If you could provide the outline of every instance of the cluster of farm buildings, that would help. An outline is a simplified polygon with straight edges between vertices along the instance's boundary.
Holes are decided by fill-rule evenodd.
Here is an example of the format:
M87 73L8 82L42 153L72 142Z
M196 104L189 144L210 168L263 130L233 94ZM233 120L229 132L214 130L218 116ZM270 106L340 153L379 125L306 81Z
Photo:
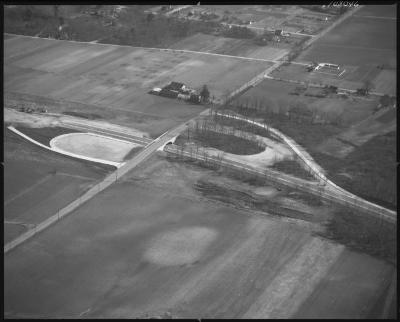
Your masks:
M201 95L198 94L196 90L188 87L185 84L177 82L171 82L171 83L167 85L162 88L154 88L148 93L152 94L171 98L177 98L182 100L189 101L195 103L200 103L201 99Z
M337 64L327 63L314 63L309 66L308 65L308 70L311 71L318 70L322 68L325 68L333 70L339 70L340 68L341 67Z

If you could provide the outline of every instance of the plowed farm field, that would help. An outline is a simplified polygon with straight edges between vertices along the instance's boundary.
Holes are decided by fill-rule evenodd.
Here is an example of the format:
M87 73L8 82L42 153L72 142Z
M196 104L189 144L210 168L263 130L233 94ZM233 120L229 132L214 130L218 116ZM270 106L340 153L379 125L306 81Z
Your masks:
M154 156L134 171L83 205L69 216L6 255L4 263L4 311L6 317L111 318L161 317L186 318L287 318L300 316L306 318L331 317L364 318L369 316L368 308L373 307L380 301L386 302L386 290L395 272L394 266L369 256L350 251L342 245L314 236L306 222L258 214L207 199L193 187L198 180L210 180L216 176L215 172L186 164L171 162L162 157Z
M142 130L157 135L177 124L198 114L204 107L197 105L192 105L172 99L155 96L147 93L151 88L165 85L172 81L181 82L192 88L199 89L206 83L212 95L218 97L237 88L271 65L267 62L241 60L234 58L178 52L168 52L159 50L53 40L19 36L15 36L4 40L4 88L6 92L15 92L86 104L99 107L100 114L102 109L128 114L129 122L139 124ZM155 130L151 120L161 118L168 121ZM138 119L144 116L150 120L145 124Z
M289 52L290 45L285 44L277 46L278 45L260 46L256 45L252 39L240 39L228 38L198 33L192 36L186 38L172 45L171 48L176 49L182 49L196 51L201 51L222 54L246 57L259 59L272 60L277 60Z

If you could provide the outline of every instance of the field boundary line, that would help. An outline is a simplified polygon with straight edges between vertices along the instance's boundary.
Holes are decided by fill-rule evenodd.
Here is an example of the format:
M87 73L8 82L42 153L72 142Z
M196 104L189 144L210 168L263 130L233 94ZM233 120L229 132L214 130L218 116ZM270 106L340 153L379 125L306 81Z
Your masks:
M57 171L55 175L59 175L64 176L76 178L84 180L94 181L98 179L96 178L83 176L79 175L75 175L64 172L59 172Z
M259 58L253 58L241 56L228 55L224 54L220 54L208 52L194 51L182 49L163 48L135 46L123 45L96 43L88 42L72 40L62 40L50 38L33 36L22 35L7 33L3 34L14 36L21 37L33 38L63 42L69 42L85 44L94 45L98 45L109 46L129 48L149 50L163 51L175 53L188 53L204 55L208 55L224 57L236 59L248 60L253 61L260 61L274 63L277 61L275 60L270 60Z
M19 193L8 200L6 201L4 201L4 206L8 205L10 203L19 198L30 191L34 188L48 180L52 177L52 174L48 174L42 178L38 181L29 187L25 189Z
M318 46L323 47L329 47L346 48L357 49L368 50L387 51L396 51L396 49L386 48L365 47L361 46L353 46L343 45L339 45L324 43L319 43Z
M34 224L30 223L20 222L14 221L10 221L6 220L5 219L4 224L14 225L29 226L27 227L31 226L34 226Z

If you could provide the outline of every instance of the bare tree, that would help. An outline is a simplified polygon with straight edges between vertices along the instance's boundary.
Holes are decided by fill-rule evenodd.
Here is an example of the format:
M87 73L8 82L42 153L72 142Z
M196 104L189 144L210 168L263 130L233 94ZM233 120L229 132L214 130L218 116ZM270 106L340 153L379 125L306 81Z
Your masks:
M365 93L367 96L374 87L374 85L370 79L366 79L363 83L363 88L365 91Z

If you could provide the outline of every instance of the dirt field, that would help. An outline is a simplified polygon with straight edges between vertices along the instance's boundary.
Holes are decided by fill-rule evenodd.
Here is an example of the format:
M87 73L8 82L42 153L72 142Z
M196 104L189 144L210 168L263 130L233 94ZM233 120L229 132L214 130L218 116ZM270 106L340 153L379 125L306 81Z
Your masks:
M327 277L323 278L315 288L312 294L302 305L293 317L296 318L309 318L313 316L317 316L323 318L334 318L339 319L351 316L354 318L370 317L375 312L370 312L374 304L380 297L384 288L389 286L392 281L390 276L395 276L396 272L393 266L384 266L378 265L379 261L369 256L348 251L344 251L338 258L335 264L332 265L327 273ZM368 301L360 300L359 294L373 287L374 284L386 285L381 289L374 294L370 294ZM342 303L346 301L353 304L346 307L342 307L338 310ZM338 292L341 294L339 300L331 295Z
M73 133L71 134L66 134L53 138L50 142L50 146L65 151L83 156L117 162L123 161L125 156L134 148L140 145L131 142L85 133Z
M397 85L396 84L396 70L382 70L376 77L373 82L375 86L374 91L382 93L386 93L390 95L396 96Z
M224 159L235 161L244 162L257 167L263 168L267 168L272 166L277 162L284 160L291 160L293 157L293 153L286 145L282 144L270 139L259 136L257 136L257 139L264 143L265 147L264 151L256 154L248 155L241 155L225 152L217 149L211 148L205 148L205 150L209 155L213 156L217 156L223 154Z
M198 51L210 52L214 53L238 56L271 60L278 59L286 54L289 50L284 46L257 46L253 40L228 38L220 37L198 33L190 37L188 37L174 44L171 48Z
M4 153L5 158L4 183L4 221L28 224L35 224L39 223L76 198L99 179L103 177L112 167L89 164L56 154L36 146L25 140L8 130L5 130ZM15 238L23 230L21 225L7 224L5 228L5 243Z
M204 107L197 105L192 105L172 99L146 94L152 87L165 85L171 81L183 82L192 88L200 88L206 83L211 94L217 97L240 86L270 65L269 63L238 60L231 58L180 53L174 53L128 47L117 47L109 45L90 44L22 37L18 36L5 40L5 64L4 69L5 91L30 94L60 100L82 103L91 107L91 113L100 114L105 110L114 115L118 113L127 118L140 129L153 134L159 134L174 125L192 117L200 112ZM163 127L157 126L157 133L153 130L160 120L165 120ZM143 117L147 117L147 122L143 122ZM151 125L151 119L156 121Z
M199 178L215 178L215 172L153 157L136 171L85 204L72 214L7 255L5 259L5 290L4 311L6 317L122 317L126 318L160 316L165 317L222 317L226 318L243 317L279 318L300 315L308 317L325 316L318 308L335 300L335 310L326 311L335 316L366 317L362 307L372 307L386 288L385 279L391 278L394 266L346 250L343 246L312 236L313 226L303 221L257 215L208 200L197 193L193 185ZM342 290L343 283L349 288L352 296L344 297ZM312 300L315 292L323 295L318 301ZM305 312L302 305L308 299L310 303ZM330 285L324 286L324 281L329 281Z

